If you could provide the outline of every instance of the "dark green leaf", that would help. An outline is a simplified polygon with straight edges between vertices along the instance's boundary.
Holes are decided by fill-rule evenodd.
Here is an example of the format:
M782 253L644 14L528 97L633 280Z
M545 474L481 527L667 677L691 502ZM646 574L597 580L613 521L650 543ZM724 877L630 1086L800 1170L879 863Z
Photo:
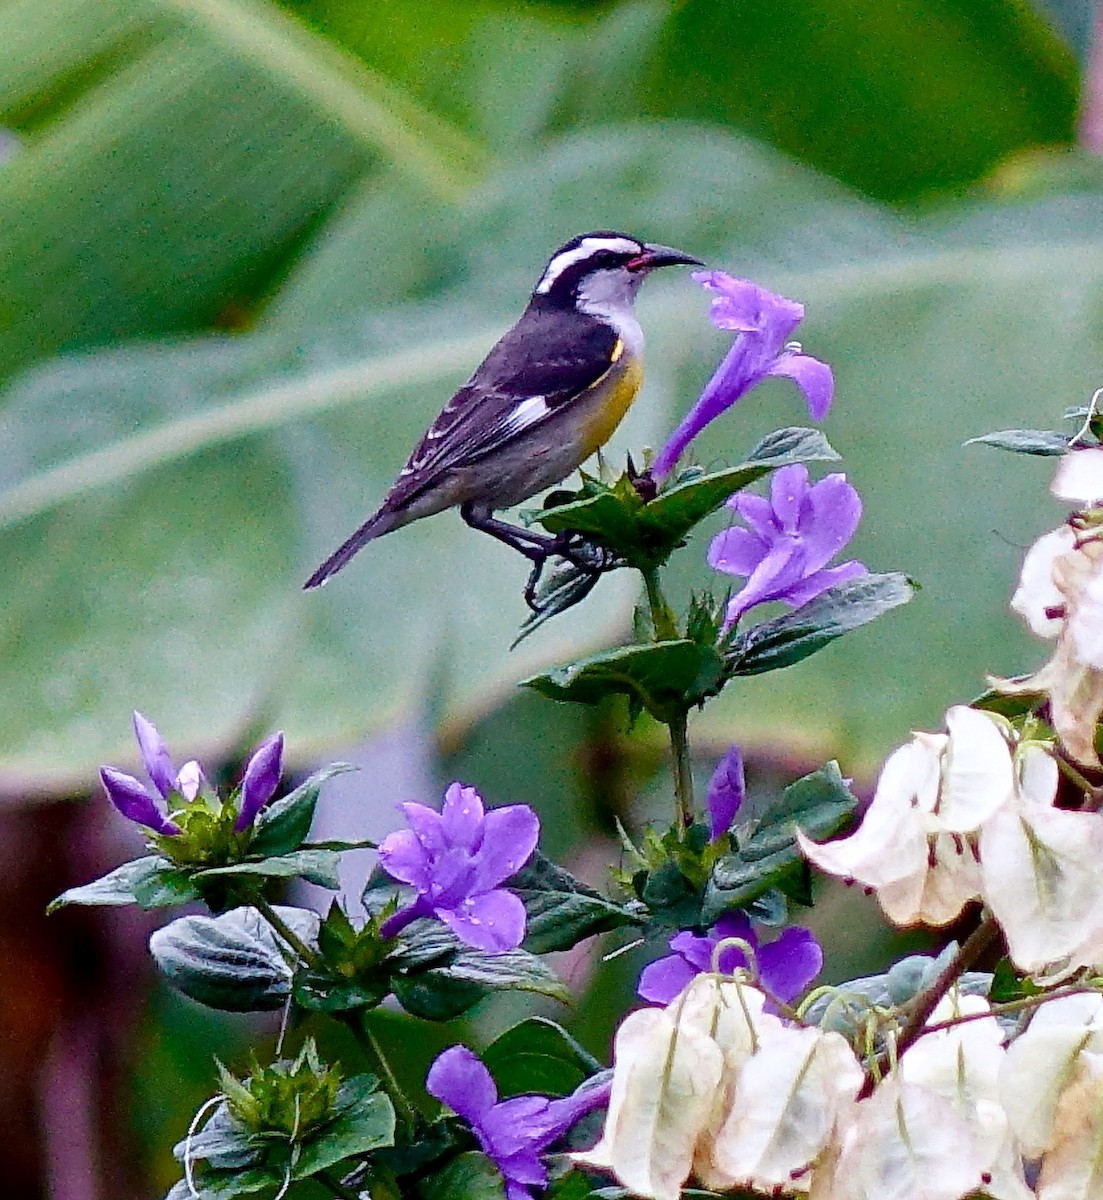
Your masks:
M523 680L522 684L552 699L593 705L614 694L625 694L662 722L698 702L718 688L722 670L721 660L713 648L700 646L685 638L642 646L624 647L602 652Z
M186 1180L181 1180L168 1193L165 1200L232 1200L237 1196L269 1191L274 1195L286 1181L282 1169L274 1168L251 1168L244 1170L223 1171L209 1170L197 1172L195 1179L196 1192L192 1191Z
M172 870L171 864L159 856L151 855L126 862L104 876L88 884L68 889L50 903L46 913L52 913L68 904L111 906L140 903L134 889L158 878L167 871Z
M1060 456L1069 452L1070 435L1053 431L1037 430L1014 429L997 431L969 439L965 445L982 444L1022 454L1037 456Z
M1005 957L1000 959L994 970L987 997L992 1004L1008 1003L1041 994L1043 990L1028 978L1019 974L1015 969L1009 958Z
M725 657L728 676L747 676L784 668L805 659L842 635L866 624L912 598L916 586L901 573L866 574L832 587L794 611L759 624L735 638Z
M1013 721L1024 717L1040 708L1048 699L1047 693L1040 691L1005 691L996 686L987 690L970 702L972 707L995 713ZM1021 676L1006 681L1016 685L1026 680L1030 676Z
M491 1160L479 1151L469 1151L456 1157L440 1170L423 1179L418 1186L419 1194L426 1200L505 1200L505 1186L501 1174Z
M567 560L555 560L545 572L535 593L536 610L529 613L510 648L514 648L547 621L580 603L589 595L600 577L597 572L584 569Z
M166 860L163 870L144 877L135 883L134 888L135 895L141 907L147 910L160 907L174 906L202 898L201 890L193 881L193 873L186 869L177 867Z
M179 918L151 935L149 948L160 969L178 990L201 1004L226 1011L261 1011L281 1008L290 993L293 971L281 944L266 921L254 908L241 907L215 917L196 915ZM319 922L317 915L304 909L280 906L275 911L308 944L316 940Z
M293 1170L293 1178L302 1179L333 1166L344 1160L394 1145L395 1125L395 1112L389 1097L378 1089L378 1080L368 1074L349 1077L342 1085L337 1096L338 1116L306 1143Z
M481 1056L494 1078L502 1098L528 1093L561 1096L571 1093L588 1077L602 1069L602 1064L595 1059L565 1030L553 1021L540 1017L533 1017L511 1027L492 1042Z
M524 948L535 955L570 948L586 938L634 922L633 914L622 906L608 900L537 851L523 869L508 882L509 889L517 893L525 904L527 924Z
M663 492L643 508L640 519L652 540L665 542L672 549L705 517L720 508L729 497L774 470L787 465L816 461L836 461L840 458L820 431L800 427L790 427L775 431L761 440L743 464L697 477Z
M322 785L333 776L357 769L350 764L337 763L315 773L284 798L262 810L256 819L254 836L249 844L249 854L258 858L269 858L286 854L299 849L308 836Z
M846 785L835 762L830 762L819 770L793 783L765 810L750 829L736 831L737 849L717 861L707 886L701 916L701 924L710 925L726 910L747 905L776 886L797 900L802 899L803 861L796 843L797 827L815 840L822 840L840 829L856 810L857 800Z
M230 1115L227 1104L224 1100L215 1109L211 1117L199 1131L175 1144L172 1153L178 1161L183 1162L186 1154L194 1161L206 1161L215 1169L237 1169L256 1163L263 1151L263 1146L259 1146L247 1130L236 1122Z
M196 872L195 878L202 881L243 878L289 878L298 877L334 891L340 887L338 871L339 857L337 852L324 849L309 849L296 851L255 862L248 861Z
M538 958L520 949L498 955L488 955L464 948L445 965L408 973L394 974L391 985L402 1007L413 1015L429 1020L448 1020L465 1012L493 991L506 990L531 991L568 1002L571 993L552 971Z

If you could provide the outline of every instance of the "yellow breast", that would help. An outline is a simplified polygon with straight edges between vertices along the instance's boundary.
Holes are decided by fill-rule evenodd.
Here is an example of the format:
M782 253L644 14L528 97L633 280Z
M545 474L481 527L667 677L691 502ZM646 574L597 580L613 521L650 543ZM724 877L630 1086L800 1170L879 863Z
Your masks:
M589 390L591 402L581 424L581 445L583 461L597 451L613 434L638 394L643 378L642 362L638 357L615 362L608 372Z

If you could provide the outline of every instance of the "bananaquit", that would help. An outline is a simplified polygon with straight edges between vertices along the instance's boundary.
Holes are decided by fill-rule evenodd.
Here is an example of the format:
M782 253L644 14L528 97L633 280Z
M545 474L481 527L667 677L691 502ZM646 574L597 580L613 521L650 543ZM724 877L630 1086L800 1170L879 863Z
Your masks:
M642 380L643 335L633 305L643 279L655 268L701 261L680 251L606 230L573 237L552 255L534 289L525 312L446 405L420 441L377 511L309 577L305 588L320 586L370 541L415 520L457 505L466 523L495 537L539 563L556 550L552 538L496 520L494 511L515 505L564 479L609 439L638 393Z

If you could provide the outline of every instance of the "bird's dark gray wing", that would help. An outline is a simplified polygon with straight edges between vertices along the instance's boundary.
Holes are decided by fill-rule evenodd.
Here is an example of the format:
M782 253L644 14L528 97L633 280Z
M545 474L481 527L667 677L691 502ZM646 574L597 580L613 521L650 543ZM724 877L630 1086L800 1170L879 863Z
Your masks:
M459 389L434 421L409 458L387 498L388 507L397 507L427 488L448 471L478 461L551 418L557 411L599 380L613 364L619 338L612 326L584 314L559 311L553 314L530 308L515 327L494 347L466 385Z

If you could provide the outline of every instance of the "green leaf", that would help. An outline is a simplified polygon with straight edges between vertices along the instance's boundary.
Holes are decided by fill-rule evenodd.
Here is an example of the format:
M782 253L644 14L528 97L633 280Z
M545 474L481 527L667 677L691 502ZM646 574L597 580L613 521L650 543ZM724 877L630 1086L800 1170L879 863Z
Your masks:
M419 1195L425 1200L505 1200L505 1186L501 1175L494 1163L481 1152L470 1151L454 1157L441 1169L423 1179L418 1186Z
M269 1191L275 1194L285 1181L284 1173L278 1168L258 1167L243 1170L223 1171L210 1170L198 1172L195 1180L197 1191L193 1193L186 1179L176 1183L164 1200L202 1200L230 1200L239 1195L252 1195L258 1192Z
M724 912L737 907L744 907L776 886L790 894L785 879L801 869L803 861L796 842L796 832L798 828L815 840L822 840L840 829L856 810L858 803L843 779L836 763L830 762L819 770L793 783L765 809L751 828L736 831L737 849L716 862L706 889L700 920L703 925L711 925Z
M867 574L834 586L800 607L780 617L762 622L735 638L725 656L728 676L754 675L787 667L805 659L842 635L866 624L912 599L916 586L901 573Z
M570 991L540 959L521 949L494 956L463 948L444 965L406 973L396 973L391 980L395 996L406 1011L423 1019L437 1021L448 1020L465 1012L492 992L504 990L530 991L567 1002L571 999Z
M175 1159L182 1162L188 1154L194 1162L205 1161L216 1169L238 1169L253 1164L261 1157L264 1147L257 1144L248 1131L231 1117L227 1104L224 1100L214 1110L210 1118L203 1127L174 1146L172 1152Z
M344 1160L394 1145L396 1120L394 1108L388 1096L379 1090L378 1080L372 1075L356 1075L342 1082L337 1098L338 1116L318 1134L306 1143L292 1173L294 1179L303 1179L334 1166Z
M350 764L337 763L315 773L285 797L262 810L256 819L254 836L249 844L249 855L261 858L280 856L299 849L308 837L321 787L331 777L357 769ZM315 845L314 849L326 848Z
M309 882L336 891L340 885L338 872L339 864L339 852L326 849L305 849L270 857L257 862L247 861L196 872L194 878L199 881L245 878L290 878L301 877Z
M530 1093L554 1096L570 1095L586 1078L604 1068L567 1031L553 1021L540 1017L532 1017L513 1026L497 1037L480 1056L493 1075L501 1098Z
M662 565L698 523L721 506L732 495L779 467L801 462L838 460L838 456L820 431L787 427L767 436L754 448L744 464L708 474L692 471L689 478L645 502L626 474L609 488L593 482L582 488L595 494L537 512L535 519L550 533L577 532L614 552L632 566L647 569Z
M624 694L661 721L669 720L671 715L684 710L718 688L723 666L714 648L700 646L685 638L641 646L628 646L600 653L523 680L521 685L532 688L550 699L593 705L614 694Z
M969 439L965 444L970 445L978 444L987 445L1017 453L1035 456L1060 456L1069 452L1070 434L1041 430L1014 429L993 432Z
M195 915L179 918L155 932L150 939L150 950L160 969L177 990L208 1007L237 1012L272 1010L282 1007L290 994L293 971L284 948L256 909L241 907L214 917ZM278 905L276 911L303 940L309 943L316 939L319 922L316 914L303 909Z
M153 855L126 862L104 876L88 884L68 889L50 903L47 909L48 915L69 904L113 906L140 902L134 890L158 879L173 867L161 856Z
M605 898L537 851L523 869L508 881L508 889L519 895L525 905L527 920L524 948L535 955L570 948L587 938L634 922L636 918L630 910Z

